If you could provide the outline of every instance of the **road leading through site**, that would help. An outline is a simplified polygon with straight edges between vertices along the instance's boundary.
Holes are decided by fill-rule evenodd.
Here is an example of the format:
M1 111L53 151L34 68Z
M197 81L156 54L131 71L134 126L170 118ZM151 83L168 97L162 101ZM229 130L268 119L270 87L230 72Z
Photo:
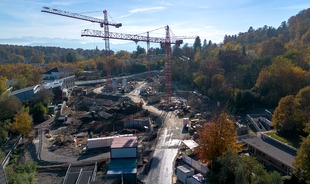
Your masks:
M153 156L151 163L150 169L147 176L144 180L145 183L152 183L167 184L172 183L172 177L174 173L174 162L177 155L179 146L184 136L182 133L182 124L183 126L182 120L177 117L174 112L165 112L161 111L154 107L149 105L143 105L143 108L149 110L149 111L158 115L162 115L162 113L167 113L165 117L163 125L159 131L158 134L159 137L157 143ZM135 102L139 102L141 99L138 92L144 85L146 83L141 83L135 90L127 95Z

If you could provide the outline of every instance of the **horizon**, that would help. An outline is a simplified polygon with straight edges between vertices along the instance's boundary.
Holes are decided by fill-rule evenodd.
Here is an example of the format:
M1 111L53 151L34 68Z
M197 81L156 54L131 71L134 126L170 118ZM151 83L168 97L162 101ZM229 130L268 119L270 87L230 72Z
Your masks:
M108 10L109 18L109 22L123 23L122 27L117 29L111 26L109 28L111 32L115 32L131 34L137 34L148 31L157 29L164 26L169 25L173 32L177 36L200 36L201 42L205 39L218 44L222 43L225 35L238 35L239 33L248 31L249 27L253 27L255 30L265 25L278 28L282 22L297 14L301 11L310 7L310 3L303 0L289 1L276 0L274 1L265 0L261 1L255 0L236 0L233 4L227 0L206 2L202 0L195 0L189 3L183 0L180 1L172 0L168 2L161 1L157 2L145 2L141 0L137 0L110 2L97 0L91 3L85 0L77 0L79 1L68 0L64 2L59 0L44 1L38 0L30 0L26 2L19 0L14 0L15 3L9 0L4 0L0 5L1 10L0 15L0 24L5 25L0 31L0 44L4 44L26 46L48 46L66 48L72 48L93 49L97 47L101 50L104 49L104 40L96 38L81 38L81 30L86 29L94 29L99 30L101 26L93 23L41 12L42 7L46 6L70 12L76 12L90 17L103 18L102 11L98 11L98 7L103 7ZM136 49L137 45L146 48L146 43L140 42L136 45L134 42L128 41L110 39L110 49L114 51L123 50L132 51ZM150 33L150 36L160 37L164 37L165 30L161 29ZM194 44L194 39L189 40L184 40L184 43ZM158 47L158 44L152 44L153 47Z

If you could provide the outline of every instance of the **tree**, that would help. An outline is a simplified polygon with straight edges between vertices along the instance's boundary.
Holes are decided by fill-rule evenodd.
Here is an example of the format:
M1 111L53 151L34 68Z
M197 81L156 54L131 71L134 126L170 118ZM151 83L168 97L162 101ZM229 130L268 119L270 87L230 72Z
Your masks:
M17 113L14 117L14 121L13 122L10 126L10 130L14 132L18 132L20 134L24 137L28 137L27 136L30 132L32 129L32 119L28 112L28 109L22 109L21 111Z
M5 95L1 95L3 96L0 96L0 121L3 121L8 119L12 119L16 113L20 111L22 107L22 104L20 100L14 96Z
M238 91L235 97L235 107L238 109L242 109L251 107L251 106L257 102L257 95L253 92L249 90L246 90L242 91Z
M200 54L201 48L201 40L199 36L198 35L195 39L194 45L193 46L195 55L198 50Z
M237 143L236 134L233 121L231 121L226 113L222 113L215 118L215 119L210 122L206 123L204 127L199 133L199 143L198 154L200 159L205 162L211 161L215 161L215 159L219 157L229 149L230 149L235 153L239 151L241 147L241 145Z
M53 92L50 90L45 89L41 89L40 91L36 93L35 100L37 102L42 102L43 105L47 107L51 102L54 96Z
M282 184L283 182L279 173L277 172L268 173L260 163L254 158L250 156L239 156L230 150L229 150L217 159L218 167L218 171L215 172L215 176L220 183L224 183L247 184L253 184L251 183L258 184L269 183L278 184Z
M47 108L40 102L38 103L36 103L30 110L30 112L33 118L34 123L40 123L44 121L45 119L46 113L47 115Z
M307 183L310 183L310 144L310 134L308 137L303 140L300 148L298 149L297 154L293 163L293 165L295 168L295 173L299 178L303 180Z
M146 50L142 47L141 48L138 44L136 51L133 51L132 58L134 59L136 59L140 56L138 55L145 54L146 54Z
M2 76L0 76L0 95L2 95L2 93L8 89L7 82L7 78Z
M6 167L6 171L8 182L8 183L21 184L32 184L36 183L37 167L37 163L35 162L25 162L27 163L15 165L14 167L10 166Z
M225 100L230 97L231 93L232 90L231 90L230 86L228 86L224 77L224 75L220 74L216 74L212 77L211 82L211 87L208 91L208 95L213 98L217 100Z
M262 69L256 82L256 86L261 97L263 101L267 102L272 105L274 105L283 97L289 95L294 95L305 85L306 79L306 72L299 67L293 65L288 59L281 56L274 59L272 64L269 67Z
M286 134L295 134L302 131L304 129L303 128L300 121L300 116L301 112L299 110L299 105L296 99L291 95L284 97L280 100L278 105L276 109L275 110L272 120L272 122L276 130L281 133Z
M297 93L296 97L296 101L297 100L299 104L300 114L299 116L302 120L303 127L310 128L310 86L308 86L303 88ZM310 131L306 132L309 134L310 134Z

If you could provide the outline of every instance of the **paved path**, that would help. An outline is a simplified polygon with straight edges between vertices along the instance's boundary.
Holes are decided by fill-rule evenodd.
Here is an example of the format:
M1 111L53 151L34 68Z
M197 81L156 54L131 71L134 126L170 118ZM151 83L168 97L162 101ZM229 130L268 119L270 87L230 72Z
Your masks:
M162 111L150 105L144 103L143 108L148 110L153 113L158 114L156 115L165 117L163 126L159 131L159 136L155 150L153 156L151 163L150 169L147 176L144 180L145 183L157 183L161 184L163 183L167 184L172 183L172 177L174 173L174 162L177 155L179 146L184 136L182 133L183 124L182 120L177 117L174 112L168 112ZM146 83L140 83L137 88L127 95L135 102L139 102L141 99L139 96L139 91Z

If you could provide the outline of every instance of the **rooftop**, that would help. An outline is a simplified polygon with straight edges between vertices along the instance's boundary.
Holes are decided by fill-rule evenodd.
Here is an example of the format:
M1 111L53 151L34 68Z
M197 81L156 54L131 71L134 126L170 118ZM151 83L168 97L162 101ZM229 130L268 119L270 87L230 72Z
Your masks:
M40 85L35 85L33 86L32 86L21 89L14 91L12 91L12 95L14 95L22 93L29 91L34 91L34 93L39 89Z
M290 154L290 153L280 149L264 141L260 138L252 138L248 139L243 139L243 142L255 148L269 156L278 161L292 168L293 168L293 165L292 165L295 155Z
M136 159L112 159L110 163L109 164L107 174L133 174L137 173L137 166Z
M49 74L61 72L64 73L72 73L76 70L75 69L67 67L56 67L54 68L53 68L45 72L44 74Z
M193 140L183 140L183 142L189 149L193 149L199 146L199 144Z
M111 146L111 149L116 148L132 148L137 147L137 137L131 136L126 136L122 137L118 137L114 138Z
M194 169L192 168L187 165L183 165L176 167L184 173L188 173L192 171Z

